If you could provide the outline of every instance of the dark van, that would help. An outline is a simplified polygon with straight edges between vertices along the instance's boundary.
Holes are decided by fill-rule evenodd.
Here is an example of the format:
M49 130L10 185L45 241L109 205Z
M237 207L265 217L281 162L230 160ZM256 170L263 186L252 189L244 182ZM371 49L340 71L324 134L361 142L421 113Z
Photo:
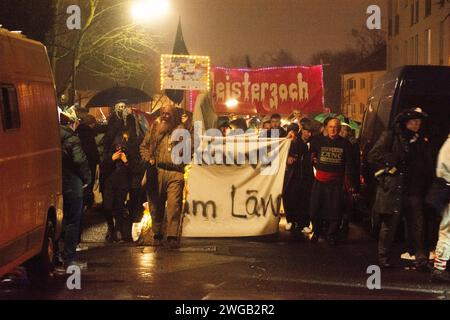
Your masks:
M367 164L366 156L382 132L392 126L395 116L406 109L419 107L430 116L425 123L423 129L430 142L434 158L437 158L437 153L448 136L450 125L450 67L440 66L404 66L387 73L383 78L379 79L369 97L368 106L365 112L360 136L362 151L362 173L366 186L366 197L372 199L374 184L373 172Z

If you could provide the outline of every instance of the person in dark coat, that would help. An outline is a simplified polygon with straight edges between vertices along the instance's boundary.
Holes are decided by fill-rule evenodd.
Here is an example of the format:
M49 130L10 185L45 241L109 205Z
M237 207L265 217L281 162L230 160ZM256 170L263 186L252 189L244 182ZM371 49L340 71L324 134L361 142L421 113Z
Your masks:
M104 166L105 184L103 194L103 209L108 225L108 229L106 239L109 242L122 240L122 227L123 217L126 211L126 201L128 193L130 189L130 183L132 174L132 170L137 164L136 151L132 151L135 147L130 139L130 133L124 129L115 139L112 145L112 149L109 154L104 158Z
M380 216L381 226L378 247L378 257L380 267L387 268L391 267L391 250L397 228L401 215L405 215L407 227L416 252L416 268L421 269L428 268L428 255L425 251L423 206L425 193L431 181L433 173L433 166L428 147L428 142L420 134L421 123L427 116L419 109L407 110L397 116L393 129L387 131L382 134L368 155L368 161L375 170L378 182L373 210L373 214Z
M351 144L351 148L352 152L353 160L355 167L354 182L350 185L354 187L353 193L349 191L350 186L347 182L345 185L345 207L342 220L340 227L342 234L347 235L349 231L349 223L354 211L354 201L355 195L359 193L360 187L360 169L361 165L360 156L360 146L359 142L349 124L345 123L342 123L342 127L341 129L340 136L348 140Z
M313 130L312 124L310 120L306 121L303 121L302 128L300 131L301 139L301 159L299 159L300 163L301 178L299 198L300 203L299 210L300 217L299 218L299 229L304 233L310 233L309 224L310 226L310 200L312 187L314 180L314 175L311 157L311 142Z
M93 188L95 181L96 170L97 166L100 162L100 158L95 138L96 136L96 129L95 131L96 122L95 117L89 114L82 118L81 122L76 131L79 138L81 142L81 146L86 155L89 164L89 168L91 172L91 182L85 190L84 202L84 206L88 209L92 207L94 201Z
M65 267L76 263L76 249L79 238L79 233L83 204L83 189L87 187L91 182L91 175L88 162L85 154L81 146L81 143L75 131L79 123L75 111L61 113L61 120L60 135L62 151L62 178L63 200L63 213L64 254L63 258Z
M281 116L278 114L272 114L270 119L271 123L271 130L268 131L267 136L269 138L273 137L280 138L284 138L287 136L287 132L286 131L281 125ZM278 134L279 135L275 136L277 132ZM276 132L276 133L273 132L277 131Z
M286 230L289 231L293 230L294 231L298 230L299 226L299 220L300 216L299 212L300 206L300 199L301 169L299 159L301 159L302 143L299 136L299 126L293 122L288 128L288 135L292 140L288 156L285 175L283 193L283 201L286 218Z
M341 128L341 122L338 118L333 118L328 121L326 128L327 136L320 136L315 139L311 151L317 171L312 190L311 195L310 209L314 232L310 238L313 243L317 242L319 236L322 232L323 224L327 225L326 237L329 245L335 245L341 219L343 206L343 193L345 180L351 185L354 180L355 170L355 165L353 159L350 142L338 135Z

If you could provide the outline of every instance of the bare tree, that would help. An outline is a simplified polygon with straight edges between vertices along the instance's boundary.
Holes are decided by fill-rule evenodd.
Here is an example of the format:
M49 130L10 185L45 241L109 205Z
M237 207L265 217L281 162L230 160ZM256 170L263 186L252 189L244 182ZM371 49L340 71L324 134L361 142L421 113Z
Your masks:
M387 36L385 30L369 30L365 25L359 29L352 29L350 34L353 39L355 43L355 47L360 53L362 59L366 58L381 48L386 46L386 42Z
M64 66L59 72L57 85L59 94L68 90L70 104L75 101L75 91L78 87L77 80L80 74L86 74L94 77L111 80L119 84L126 82L132 79L144 78L148 82L149 74L154 75L155 62L159 60L159 49L163 42L161 37L154 34L146 28L130 21L126 10L131 0L78 0L82 15L82 25L81 30L68 30L66 26L67 15L66 10L67 6L74 4L74 0L54 0L55 25L49 37L49 47L54 67Z

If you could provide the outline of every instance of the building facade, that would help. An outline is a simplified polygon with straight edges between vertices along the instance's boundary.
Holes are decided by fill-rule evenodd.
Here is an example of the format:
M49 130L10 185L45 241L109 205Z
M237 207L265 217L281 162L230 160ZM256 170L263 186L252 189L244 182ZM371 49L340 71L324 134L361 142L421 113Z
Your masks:
M345 74L341 75L341 99L342 103L341 108L341 113L347 117L357 121L362 122L364 113L368 100L369 95L377 80L387 72L383 70L381 71L373 71Z
M388 16L389 20L387 50L387 69L390 70L405 65L450 65L450 0L388 0Z

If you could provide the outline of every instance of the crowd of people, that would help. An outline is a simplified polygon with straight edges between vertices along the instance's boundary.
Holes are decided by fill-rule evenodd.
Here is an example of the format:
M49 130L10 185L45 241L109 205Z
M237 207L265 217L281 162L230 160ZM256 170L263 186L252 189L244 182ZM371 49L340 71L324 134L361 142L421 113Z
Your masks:
M102 153L98 148L95 137L98 132L94 117L87 115L81 119L74 113L63 113L61 131L63 158L64 221L64 264L74 263L76 248L80 240L80 225L82 213L93 205L93 189L98 173L103 200L103 210L108 227L106 241L131 241L131 223L142 219L142 205L148 198L152 218L153 246L167 245L171 248L179 248L184 182L185 164L174 164L171 153L174 146L170 138L176 128L191 128L188 116L179 114L173 105L166 105L161 108L159 117L144 135L139 129L130 108L118 102L103 131ZM443 215L438 237L438 226L429 228L431 207L426 205L426 196L437 175L448 185L450 171L448 139L441 152L436 173L427 140L421 129L428 116L419 109L412 109L401 113L395 119L393 128L383 133L368 153L367 162L377 181L372 213L379 220L378 255L380 268L392 268L392 249L398 227L404 216L409 255L415 257L415 267L419 270L433 270L433 276L441 280L450 281L445 269L450 255L450 214L448 203L437 211ZM289 125L281 126L281 115L275 114L256 123L258 131L265 137L275 136L292 140L287 161L283 191L283 205L286 218L286 229L317 243L322 238L331 246L338 244L348 233L350 220L355 209L354 204L360 192L361 162L359 142L349 124L335 117L330 117L318 128L316 122L303 116L297 109L291 117ZM225 135L232 134L233 130L246 130L249 124L242 117L219 122L218 129ZM434 267L430 266L428 252L435 247Z

